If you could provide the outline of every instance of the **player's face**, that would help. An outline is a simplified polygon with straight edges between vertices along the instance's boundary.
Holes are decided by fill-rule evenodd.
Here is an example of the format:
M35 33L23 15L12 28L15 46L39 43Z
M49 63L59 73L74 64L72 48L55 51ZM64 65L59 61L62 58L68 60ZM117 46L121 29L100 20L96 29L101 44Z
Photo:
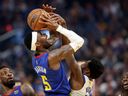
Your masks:
M42 49L47 49L51 46L52 46L55 41L58 40L58 36L57 38L53 33L51 36L49 36L46 34L44 34L40 32L38 32L38 38L37 42L39 42L39 44L40 44Z
M38 36L37 42L38 42L40 47L45 49L46 48L50 46L50 45L47 41L47 35L43 34L42 35L39 31L37 36Z
M2 68L0 71L0 80L3 85L9 88L13 88L14 84L15 85L13 72L8 68Z
M88 63L91 61L86 61L81 65L82 73L82 74L87 76L90 77L90 71L88 67Z

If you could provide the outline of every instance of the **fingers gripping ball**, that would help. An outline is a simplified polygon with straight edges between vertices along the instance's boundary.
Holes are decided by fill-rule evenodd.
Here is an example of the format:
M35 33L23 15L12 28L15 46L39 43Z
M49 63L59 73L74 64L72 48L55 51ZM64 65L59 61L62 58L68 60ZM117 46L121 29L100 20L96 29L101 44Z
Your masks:
M63 17L62 17L58 14L51 12L53 13L49 13L52 19L53 17L55 21L60 25L64 27L66 27L66 22Z
M41 25L39 21L42 14L43 15L47 16L50 14L45 11L45 10L38 8L39 9L35 9L31 11L28 15L27 20L27 22L29 26L32 30L41 30L42 26L42 23Z

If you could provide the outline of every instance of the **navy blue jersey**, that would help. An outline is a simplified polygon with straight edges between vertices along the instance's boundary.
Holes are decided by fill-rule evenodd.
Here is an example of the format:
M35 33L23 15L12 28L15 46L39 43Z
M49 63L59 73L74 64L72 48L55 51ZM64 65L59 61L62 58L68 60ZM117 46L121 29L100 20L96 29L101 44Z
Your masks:
M1 95L4 96L23 96L21 89L21 87L20 86L16 86L12 92L7 95Z
M69 96L70 91L71 89L69 85L69 81L67 79L63 64L64 64L64 62L60 62L60 68L57 70L53 70L48 67L48 53L44 53L44 54L39 55L41 56L34 57L32 58L32 62L34 69L38 75L39 76L41 77L43 84L44 89L46 96Z

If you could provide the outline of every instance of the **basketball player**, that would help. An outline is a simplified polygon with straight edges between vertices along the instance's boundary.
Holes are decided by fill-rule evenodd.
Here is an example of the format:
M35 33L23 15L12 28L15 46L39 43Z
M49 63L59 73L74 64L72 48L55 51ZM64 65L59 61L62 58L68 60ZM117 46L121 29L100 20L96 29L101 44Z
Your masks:
M71 91L71 96L93 96L94 78L95 79L97 79L104 71L104 67L100 62L100 61L94 58L88 61L77 62L74 57L73 55L68 55L68 58L67 56L66 60L69 65L71 71L70 80L70 85L72 90ZM79 64L82 66L77 65Z
M33 32L29 34L25 37L24 42L25 45L30 51L34 51L34 55L32 55L32 61L33 67L37 74L41 77L45 91L46 96L69 96L70 91L71 91L69 83L67 79L63 64L66 63L61 60L63 60L70 54L72 54L78 50L83 44L85 40L74 32L63 27L57 23L56 22L56 18L54 18L54 14L51 18L45 17L41 17L41 21L40 22L46 26L48 27L44 28L41 29L49 29L47 30L42 30L38 32ZM49 48L55 45L58 38L54 38L49 34L48 30L50 30L50 32L57 32L63 35L70 40L70 43L61 47L60 48L49 51Z
M0 66L0 96L35 96L33 88L29 85L30 84L25 83L20 86L15 86L15 82L16 83L14 79L14 75L11 69L7 66L3 65L4 66Z
M76 62L75 58L69 54L67 57L66 61L67 61L69 65L71 70L70 85L72 89L71 94L73 96L92 96L93 93L92 92L94 85L94 79L96 79L103 73L104 69L103 65L101 64L99 60L95 59L94 59L87 61L80 62ZM54 12L52 11L56 8L51 7L53 6L43 5L43 9L47 11L48 12ZM81 65L81 69L78 64L79 63L83 64Z

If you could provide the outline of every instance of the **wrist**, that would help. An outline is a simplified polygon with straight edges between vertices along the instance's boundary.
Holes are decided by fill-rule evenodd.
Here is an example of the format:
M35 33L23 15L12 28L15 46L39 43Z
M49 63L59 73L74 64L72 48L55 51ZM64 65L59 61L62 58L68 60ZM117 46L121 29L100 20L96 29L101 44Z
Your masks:
M61 32L63 29L64 28L60 25L58 25L56 29L57 32Z
M58 24L56 25L55 26L55 30L56 32L59 26Z
M59 25L58 24L54 24L50 26L48 26L49 31L56 32L57 29Z

